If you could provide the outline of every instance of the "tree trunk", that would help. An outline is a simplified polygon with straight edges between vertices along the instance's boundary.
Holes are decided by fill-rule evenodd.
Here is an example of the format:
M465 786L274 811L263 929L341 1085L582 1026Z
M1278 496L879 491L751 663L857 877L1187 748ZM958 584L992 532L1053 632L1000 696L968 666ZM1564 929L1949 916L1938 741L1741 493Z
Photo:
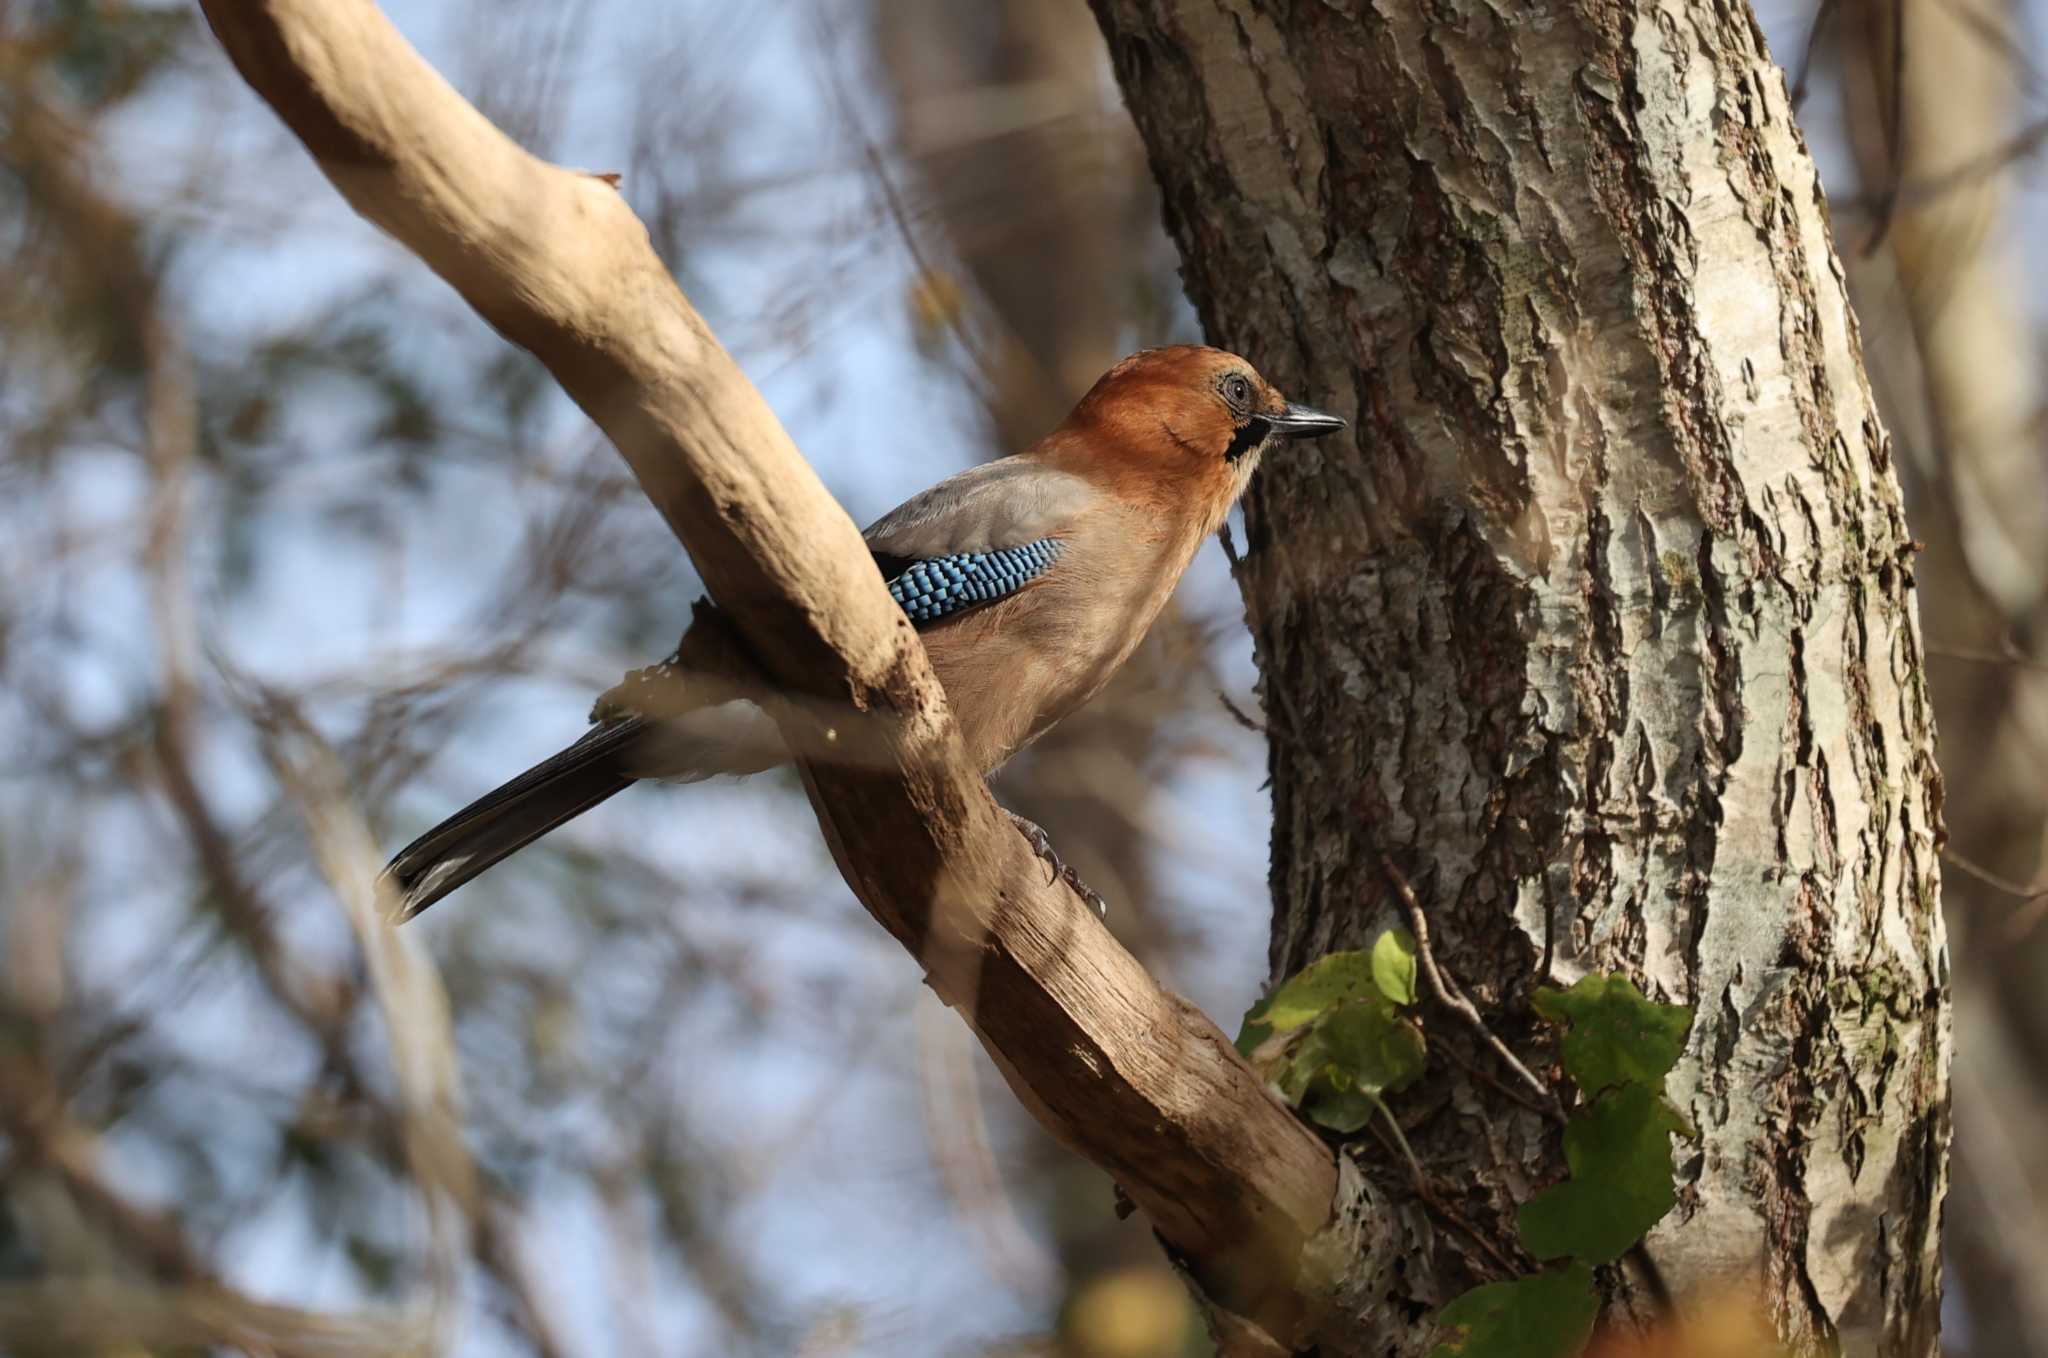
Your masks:
M1534 1061L1549 1038L1527 1005L1532 986L1617 969L1697 1013L1671 1092L1699 1132L1676 1156L1680 1204L1647 1241L1656 1276L1678 1298L1753 1281L1787 1339L1839 1337L1847 1354L1934 1353L1948 1116L1948 966L1937 897L1940 787L1913 595L1913 549L1810 162L1748 7L1695 4L1217 4L1210 0L1094 0L1208 332L1295 395L1353 416L1356 439L1282 455L1248 502L1245 592L1265 678L1275 802L1272 969L1276 978L1396 922L1378 855L1386 851L1418 885L1442 961L1508 1041ZM1431 1015L1431 1076L1395 1108L1440 1200L1512 1258L1514 1206L1563 1173L1559 1144L1542 1119L1502 1094L1490 1058L1442 1014ZM1358 1316L1379 1352L1421 1353L1433 1338L1415 1317L1501 1269L1439 1212L1401 1211L1408 1266L1374 1274ZM1654 1275L1637 1263L1607 1275L1611 1319L1649 1316ZM1413 1206L1404 1171L1368 1140L1360 1158L1386 1199Z

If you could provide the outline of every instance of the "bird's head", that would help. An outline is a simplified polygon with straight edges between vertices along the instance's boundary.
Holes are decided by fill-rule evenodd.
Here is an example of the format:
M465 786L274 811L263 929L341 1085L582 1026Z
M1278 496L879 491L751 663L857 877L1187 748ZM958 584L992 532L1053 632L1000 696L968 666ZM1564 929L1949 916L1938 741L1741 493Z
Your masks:
M1212 531L1245 488L1264 454L1282 441L1319 436L1346 427L1343 418L1288 401L1244 359L1226 351L1200 346L1177 346L1139 351L1112 367L1083 398L1047 448L1079 473L1109 480L1131 497L1205 510L1206 531Z

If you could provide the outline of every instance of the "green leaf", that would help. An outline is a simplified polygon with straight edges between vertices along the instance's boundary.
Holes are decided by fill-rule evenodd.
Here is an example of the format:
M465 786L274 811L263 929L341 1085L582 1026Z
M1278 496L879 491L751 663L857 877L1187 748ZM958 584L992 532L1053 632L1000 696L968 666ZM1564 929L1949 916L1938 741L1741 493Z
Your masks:
M1396 927L1381 934L1375 942L1371 952L1371 966L1374 981L1386 998L1399 1005L1413 1005L1417 998L1417 942L1408 929Z
M1360 1090L1373 1095L1402 1089L1423 1074L1427 1048L1420 1030L1383 997L1375 993L1366 999L1340 1004L1318 1025L1316 1035L1328 1051L1328 1063Z
M1420 1031L1376 991L1361 999L1339 1003L1292 1041L1282 1065L1270 1076L1284 1097L1311 1119L1340 1133L1360 1130L1377 1109L1379 1094L1406 1086L1423 1073L1427 1046ZM1269 1061L1274 1055L1270 1044L1258 1054Z
M1404 1087L1424 1073L1427 1044L1419 1028L1375 989L1369 989L1360 997L1334 1003L1307 1025L1276 1033L1262 1023L1249 1022L1238 1044L1260 1076L1273 1084L1287 1101L1321 1124L1343 1132L1357 1131L1373 1115L1379 1094Z
M1273 1033L1286 1033L1314 1021L1338 1002L1374 993L1369 956L1361 951L1344 951L1328 954L1284 982L1274 993L1252 1008L1246 1015L1246 1032L1239 1037L1240 1050L1244 1052L1251 1025L1263 1025Z
M1676 1203L1669 1135L1686 1130L1684 1119L1665 1102L1659 1089L1640 1084L1628 1084L1604 1094L1572 1115L1564 1134L1564 1149L1572 1178L1543 1192L1520 1209L1518 1220L1524 1243L1534 1257L1545 1259L1569 1256L1593 1265L1612 1262L1644 1236Z
M1258 1054L1269 1059L1276 1050L1280 1051L1283 1061L1275 1064L1269 1077L1291 1105L1298 1106L1315 1080L1331 1063L1327 1047L1314 1028L1292 1034L1283 1034L1271 1039Z
M1275 1035L1270 1025L1252 1019L1251 1014L1257 1012L1256 1006L1253 1011L1249 1011L1234 1045L1240 1054L1248 1060L1253 1060L1256 1052L1267 1040Z
M1677 1064L1693 1017L1689 1007L1649 1002L1625 975L1592 974L1583 978L1568 991L1540 987L1534 994L1534 1008L1544 1017L1571 1025L1562 1045L1562 1062L1567 1073L1589 1097L1613 1086L1635 1083L1655 1085Z
M1598 1300L1592 1289L1592 1273L1584 1264L1576 1264L1513 1281L1489 1284L1468 1291L1444 1307L1437 1316L1439 1325L1464 1331L1457 1340L1435 1346L1430 1358L1571 1358L1582 1351L1598 1313Z
M1354 1133L1366 1126L1382 1106L1376 1096L1363 1092L1341 1080L1331 1068L1326 1067L1310 1085L1300 1103L1301 1111L1314 1122L1342 1134Z

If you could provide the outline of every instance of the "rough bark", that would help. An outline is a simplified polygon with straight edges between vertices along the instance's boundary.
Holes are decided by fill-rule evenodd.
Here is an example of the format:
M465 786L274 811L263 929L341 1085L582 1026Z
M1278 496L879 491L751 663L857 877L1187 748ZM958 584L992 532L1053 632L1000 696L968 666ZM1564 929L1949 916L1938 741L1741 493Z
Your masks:
M686 546L737 636L703 620L686 661L761 677L844 877L873 915L918 958L935 990L971 1022L1019 1096L1050 1132L1111 1172L1212 1296L1276 1333L1292 1335L1303 1319L1293 1269L1304 1242L1328 1222L1338 1175L1327 1150L1274 1101L1212 1023L1155 983L1065 887L1053 887L969 765L915 633L888 597L860 537L650 248L646 231L607 181L545 164L517 147L444 83L367 0L205 0L207 18L243 77L277 112L355 209L414 251L505 336L532 352L611 439Z
M1526 1000L1533 985L1618 968L1698 1013L1674 1094L1700 1133L1678 1158L1680 1207L1650 1236L1648 1254L1675 1295L1755 1281L1788 1339L1839 1337L1846 1353L1924 1355L1935 1351L1948 1106L1947 957L1938 904L1939 781L1913 594L1913 549L1812 167L1752 16L1741 3L1246 3L1242 0L1094 0L1208 332L1290 390L1353 417L1356 434L1270 468L1246 509L1251 556L1241 577L1264 671L1272 744L1276 977L1395 923L1377 856L1389 852L1421 888L1442 960L1511 1043L1542 1053ZM1555 1136L1487 1079L1489 1058L1438 1020L1432 1078L1397 1108L1438 1195L1503 1250L1513 1250L1512 1207L1561 1173ZM1463 1233L1416 1209L1397 1218L1409 1265L1358 1274L1360 1348L1417 1354L1431 1339L1414 1318L1496 1269ZM1607 1276L1611 1317L1645 1313L1653 1289L1636 1267ZM1401 1170L1368 1151L1365 1170L1390 1200L1409 1201Z

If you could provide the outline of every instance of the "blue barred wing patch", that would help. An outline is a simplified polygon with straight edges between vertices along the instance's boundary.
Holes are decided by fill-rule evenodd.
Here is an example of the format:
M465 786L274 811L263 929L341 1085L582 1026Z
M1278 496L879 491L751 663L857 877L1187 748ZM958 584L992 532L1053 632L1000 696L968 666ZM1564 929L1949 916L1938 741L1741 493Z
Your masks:
M965 552L915 560L888 582L890 592L914 624L922 626L966 610L1007 597L1051 567L1064 545L1058 538L1047 538L1007 548L983 552Z

